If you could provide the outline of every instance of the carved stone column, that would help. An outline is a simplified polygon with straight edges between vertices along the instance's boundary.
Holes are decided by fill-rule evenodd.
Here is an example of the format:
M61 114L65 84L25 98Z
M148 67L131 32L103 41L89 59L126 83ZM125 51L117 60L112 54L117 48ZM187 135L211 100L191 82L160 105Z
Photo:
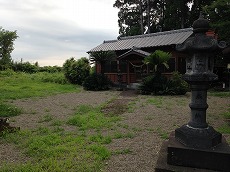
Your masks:
M185 41L182 45L177 45L177 50L180 51L187 52L188 56L186 59L186 74L182 78L190 84L191 92L191 102L189 106L191 109L191 116L189 122L183 126L175 130L175 138L180 142L185 145L189 147L196 148L209 148L217 145L221 143L222 135L213 129L213 127L209 126L206 121L206 111L208 107L207 100L207 91L210 83L213 81L218 79L218 76L213 73L214 59L214 55L217 50L221 48L224 48L225 44L223 43L219 44L216 39L205 35L209 28L209 23L201 14L200 18L193 23L193 28L194 36Z

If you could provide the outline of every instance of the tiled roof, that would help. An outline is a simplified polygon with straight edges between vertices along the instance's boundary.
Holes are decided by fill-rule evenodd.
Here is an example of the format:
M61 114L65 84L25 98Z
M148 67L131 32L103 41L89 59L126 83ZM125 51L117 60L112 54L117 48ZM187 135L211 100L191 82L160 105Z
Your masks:
M101 51L106 51L110 50L114 51L121 50L127 50L132 48L133 47L141 48L152 47L164 46L171 45L180 44L182 43L189 37L193 34L192 28L186 28L188 29L183 29L168 31L155 33L149 34L140 35L125 37L120 37L116 40L113 40L105 41L101 44L94 48L87 53Z
M149 56L151 54L145 51L133 48L132 49L127 52L126 52L118 57L118 58L122 58L127 56L131 54L137 54L143 57Z

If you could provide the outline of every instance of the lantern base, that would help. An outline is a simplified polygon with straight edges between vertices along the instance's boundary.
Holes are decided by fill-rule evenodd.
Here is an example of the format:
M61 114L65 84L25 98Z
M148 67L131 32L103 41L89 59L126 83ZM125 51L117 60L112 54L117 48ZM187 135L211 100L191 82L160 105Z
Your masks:
M222 139L222 143L218 145L215 147L207 149L196 149L187 147L182 144L175 139L175 134L173 131L170 136L169 141L165 141L162 146L160 151L159 154L155 169L156 172L194 172L192 171L201 172L214 172L214 170L221 171L229 171L230 167L230 148L226 141L224 137Z
M221 143L222 138L222 134L216 131L213 127L209 126L206 128L194 128L187 126L189 125L184 125L181 127L176 129L175 132L175 138L181 143L188 147L195 148L199 148L203 149L210 148L216 146Z

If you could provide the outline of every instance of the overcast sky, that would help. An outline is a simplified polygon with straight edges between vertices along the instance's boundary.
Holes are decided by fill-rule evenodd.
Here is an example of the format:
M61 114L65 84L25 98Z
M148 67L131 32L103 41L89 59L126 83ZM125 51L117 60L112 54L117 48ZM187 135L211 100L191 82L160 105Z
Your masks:
M20 59L34 63L38 60L39 66L50 65L52 66L57 65L62 66L65 60L71 57L79 58L82 57L88 57L87 51L102 43L105 40L116 39L118 35L118 16L117 18L118 9L113 7L115 0L0 0L0 26L7 30L12 31L17 30L17 34L19 37L15 42L15 49L11 54L13 61L20 61Z

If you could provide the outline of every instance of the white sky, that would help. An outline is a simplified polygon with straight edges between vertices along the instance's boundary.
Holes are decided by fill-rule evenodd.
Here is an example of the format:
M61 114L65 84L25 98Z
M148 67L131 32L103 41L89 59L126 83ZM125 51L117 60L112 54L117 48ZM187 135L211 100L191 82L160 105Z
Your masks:
M17 30L17 34L19 37L15 42L15 48L11 55L14 61L20 61L22 58L24 62L28 61L32 63L38 62L40 66L49 65L53 66L56 65L62 66L65 60L74 57L77 59L83 57L88 57L87 51L102 43L105 40L116 39L118 35L118 9L113 7L115 0L37 0L0 0L0 26L7 30L12 31Z

